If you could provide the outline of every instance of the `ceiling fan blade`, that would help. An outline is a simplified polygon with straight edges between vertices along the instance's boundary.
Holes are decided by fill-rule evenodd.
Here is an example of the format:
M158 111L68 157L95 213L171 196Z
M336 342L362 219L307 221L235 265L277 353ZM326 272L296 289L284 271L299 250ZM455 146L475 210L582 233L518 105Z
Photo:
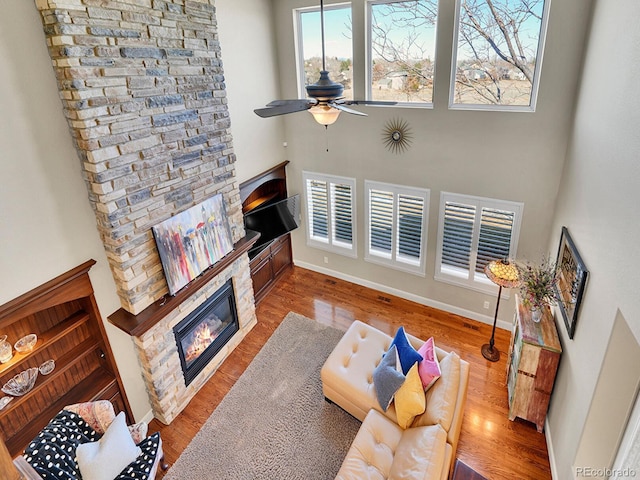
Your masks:
M346 100L341 102L342 103L346 105L379 105L383 106L388 105L397 105L398 102L392 101L377 101L355 100Z
M363 116L367 116L367 114L348 108L343 105L338 103L330 102L328 105L341 111L352 114Z
M316 100L308 99L288 99L286 100L275 100L267 104L267 107L281 106L284 105L299 105L314 104L318 102Z
M287 103L280 105L257 109L254 110L254 113L263 118L265 118L308 110L315 103L307 101L300 101L293 103Z

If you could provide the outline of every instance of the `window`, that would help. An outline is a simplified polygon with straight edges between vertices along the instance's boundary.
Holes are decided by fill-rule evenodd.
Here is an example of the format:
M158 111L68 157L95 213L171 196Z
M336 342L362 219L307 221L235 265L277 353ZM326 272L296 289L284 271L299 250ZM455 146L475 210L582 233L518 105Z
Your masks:
M495 293L495 285L485 276L484 267L490 260L515 257L523 206L521 203L497 200L442 192L440 205L438 241L436 263L436 279L489 293Z
M412 273L425 275L426 218L429 204L429 190L425 189L406 187L365 180L366 204L365 214L367 219L366 232L366 245L365 260L381 264Z
M455 108L470 108L513 110L534 110L535 106L547 19L549 0L457 0L456 19L450 93L450 107Z
M332 80L343 84L344 88L343 96L348 99L353 99L353 74L352 67L353 59L351 33L351 6L347 5L332 5L324 7L325 44L326 66ZM318 81L322 67L321 19L319 6L312 8L295 10L297 21L297 43L298 73L299 77L298 86L300 98L307 98L305 86Z
M438 4L437 0L424 0L396 1L385 0L368 2L368 26L369 30L368 61L368 99L379 101L395 101L405 103L418 103L431 105L433 101L433 91L435 56L436 24Z
M308 172L303 172L303 178L306 202L306 209L307 245L327 250L352 257L357 257L354 225L355 223L355 179L319 174Z

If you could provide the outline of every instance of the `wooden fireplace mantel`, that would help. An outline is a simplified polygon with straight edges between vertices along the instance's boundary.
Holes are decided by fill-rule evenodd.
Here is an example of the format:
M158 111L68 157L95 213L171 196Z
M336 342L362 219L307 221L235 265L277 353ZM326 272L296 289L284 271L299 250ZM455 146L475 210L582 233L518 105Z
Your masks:
M121 308L108 317L109 322L131 336L141 336L174 310L193 294L208 283L253 246L260 236L258 232L247 230L246 236L234 244L234 249L228 254L213 265L173 296L166 295L136 315Z

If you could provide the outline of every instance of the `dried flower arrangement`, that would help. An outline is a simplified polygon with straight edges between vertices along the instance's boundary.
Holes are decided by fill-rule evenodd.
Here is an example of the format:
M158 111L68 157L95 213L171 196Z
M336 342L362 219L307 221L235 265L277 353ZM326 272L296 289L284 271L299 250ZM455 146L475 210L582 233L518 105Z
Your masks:
M541 308L547 305L556 305L557 301L557 296L555 287L558 281L556 264L548 256L544 256L540 264L534 264L527 262L524 264L518 264L519 276L521 282L520 287L523 303L532 308Z

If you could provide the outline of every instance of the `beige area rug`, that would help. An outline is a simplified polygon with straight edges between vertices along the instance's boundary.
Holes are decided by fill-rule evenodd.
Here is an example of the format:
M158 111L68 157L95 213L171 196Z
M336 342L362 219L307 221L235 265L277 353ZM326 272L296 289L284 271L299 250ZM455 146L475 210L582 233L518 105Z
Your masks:
M278 480L334 479L361 423L337 406L324 401L319 369L344 333L339 330L324 326L299 314L289 313L166 475L165 480L251 479Z

